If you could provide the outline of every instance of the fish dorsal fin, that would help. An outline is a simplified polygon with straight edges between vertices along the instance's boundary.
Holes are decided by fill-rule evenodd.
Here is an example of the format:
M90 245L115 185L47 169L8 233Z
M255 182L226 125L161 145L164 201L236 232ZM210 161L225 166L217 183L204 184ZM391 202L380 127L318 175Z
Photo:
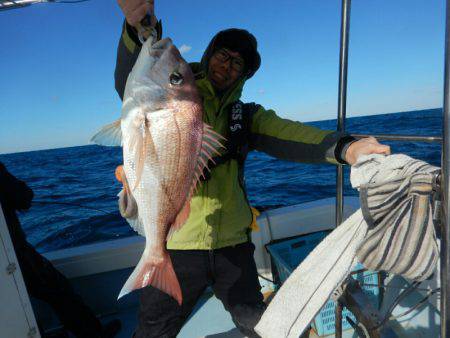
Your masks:
M106 125L98 132L91 138L91 142L93 142L99 145L108 146L121 146L122 144L121 118L107 125Z
M205 123L203 125L203 135L200 153L197 160L197 165L194 174L193 182L192 187L190 194L192 196L196 189L201 177L205 178L203 173L205 168L209 171L208 162L210 161L215 164L213 157L221 155L219 149L225 149L225 146L220 142L226 140L223 136L213 130L212 127Z
M195 193L201 177L205 178L203 172L205 168L209 171L208 162L211 161L215 163L212 157L220 155L219 148L225 148L221 142L225 138L213 130L212 127L204 123L203 126L203 135L200 153L199 154L196 167L194 172L192 184L185 203L175 220L171 226L166 239L169 240L175 231L179 230L186 221L190 213L190 202L193 195Z

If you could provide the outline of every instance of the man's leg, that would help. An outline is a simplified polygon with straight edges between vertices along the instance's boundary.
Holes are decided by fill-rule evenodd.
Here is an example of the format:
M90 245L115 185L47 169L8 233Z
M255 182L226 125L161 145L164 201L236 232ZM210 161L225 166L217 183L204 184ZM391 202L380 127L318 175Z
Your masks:
M255 246L251 243L244 243L236 246L220 249L215 251L213 266L213 274L215 278L213 288L216 295L223 303L226 310L230 312L233 320L239 330L248 337L260 337L255 333L254 329L266 307L264 302L260 284L258 278L256 266L253 256Z
M177 301L165 293L151 286L142 289L140 297L140 305L138 326L134 336L136 338L173 338L178 334L197 301L204 291L208 283L205 257L205 252L198 250L168 250L181 288L183 298L181 307L178 305Z

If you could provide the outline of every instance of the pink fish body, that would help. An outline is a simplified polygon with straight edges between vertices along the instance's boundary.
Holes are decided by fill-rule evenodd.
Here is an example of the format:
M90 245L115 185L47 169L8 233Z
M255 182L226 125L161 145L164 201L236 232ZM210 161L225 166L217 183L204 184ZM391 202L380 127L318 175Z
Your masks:
M93 137L94 142L107 145L121 143L123 147L123 171L120 173L125 188L119 193L119 205L121 213L135 230L146 238L146 246L139 262L121 290L119 298L133 290L151 285L169 294L182 304L182 293L169 256L166 249L166 242L171 233L183 225L189 215L189 202L203 169L221 146L219 140L220 136L202 121L202 103L196 88L192 71L170 39L164 39L154 43L150 37L144 44L126 83L120 123L119 121L105 127Z

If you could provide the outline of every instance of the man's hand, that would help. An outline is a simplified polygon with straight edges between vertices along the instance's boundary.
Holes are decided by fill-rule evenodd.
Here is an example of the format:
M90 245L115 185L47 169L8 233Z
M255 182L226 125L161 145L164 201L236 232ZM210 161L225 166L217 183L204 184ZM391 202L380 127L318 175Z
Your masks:
M349 146L345 154L345 160L351 165L353 165L361 155L376 154L382 154L389 155L391 152L389 146L380 144L374 137L367 137L354 142Z
M154 0L118 0L118 4L125 16L127 23L139 31L141 27L140 21L145 17L145 15L149 14L151 18L151 26L154 27L157 21L156 17L154 14Z

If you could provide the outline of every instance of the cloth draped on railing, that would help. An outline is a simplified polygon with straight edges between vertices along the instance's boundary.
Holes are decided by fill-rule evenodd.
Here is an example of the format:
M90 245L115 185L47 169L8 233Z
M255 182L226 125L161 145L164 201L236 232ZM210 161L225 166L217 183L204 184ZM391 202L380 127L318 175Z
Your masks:
M388 156L380 155L361 156L351 170L351 181L353 188L360 190L360 208L322 241L288 278L270 304L256 327L256 331L264 338L299 337L307 327L327 301L332 293L343 281L358 261L371 270L382 270L401 275L406 278L419 281L426 279L433 273L439 256L432 216L432 202L433 184L440 169L402 154Z

